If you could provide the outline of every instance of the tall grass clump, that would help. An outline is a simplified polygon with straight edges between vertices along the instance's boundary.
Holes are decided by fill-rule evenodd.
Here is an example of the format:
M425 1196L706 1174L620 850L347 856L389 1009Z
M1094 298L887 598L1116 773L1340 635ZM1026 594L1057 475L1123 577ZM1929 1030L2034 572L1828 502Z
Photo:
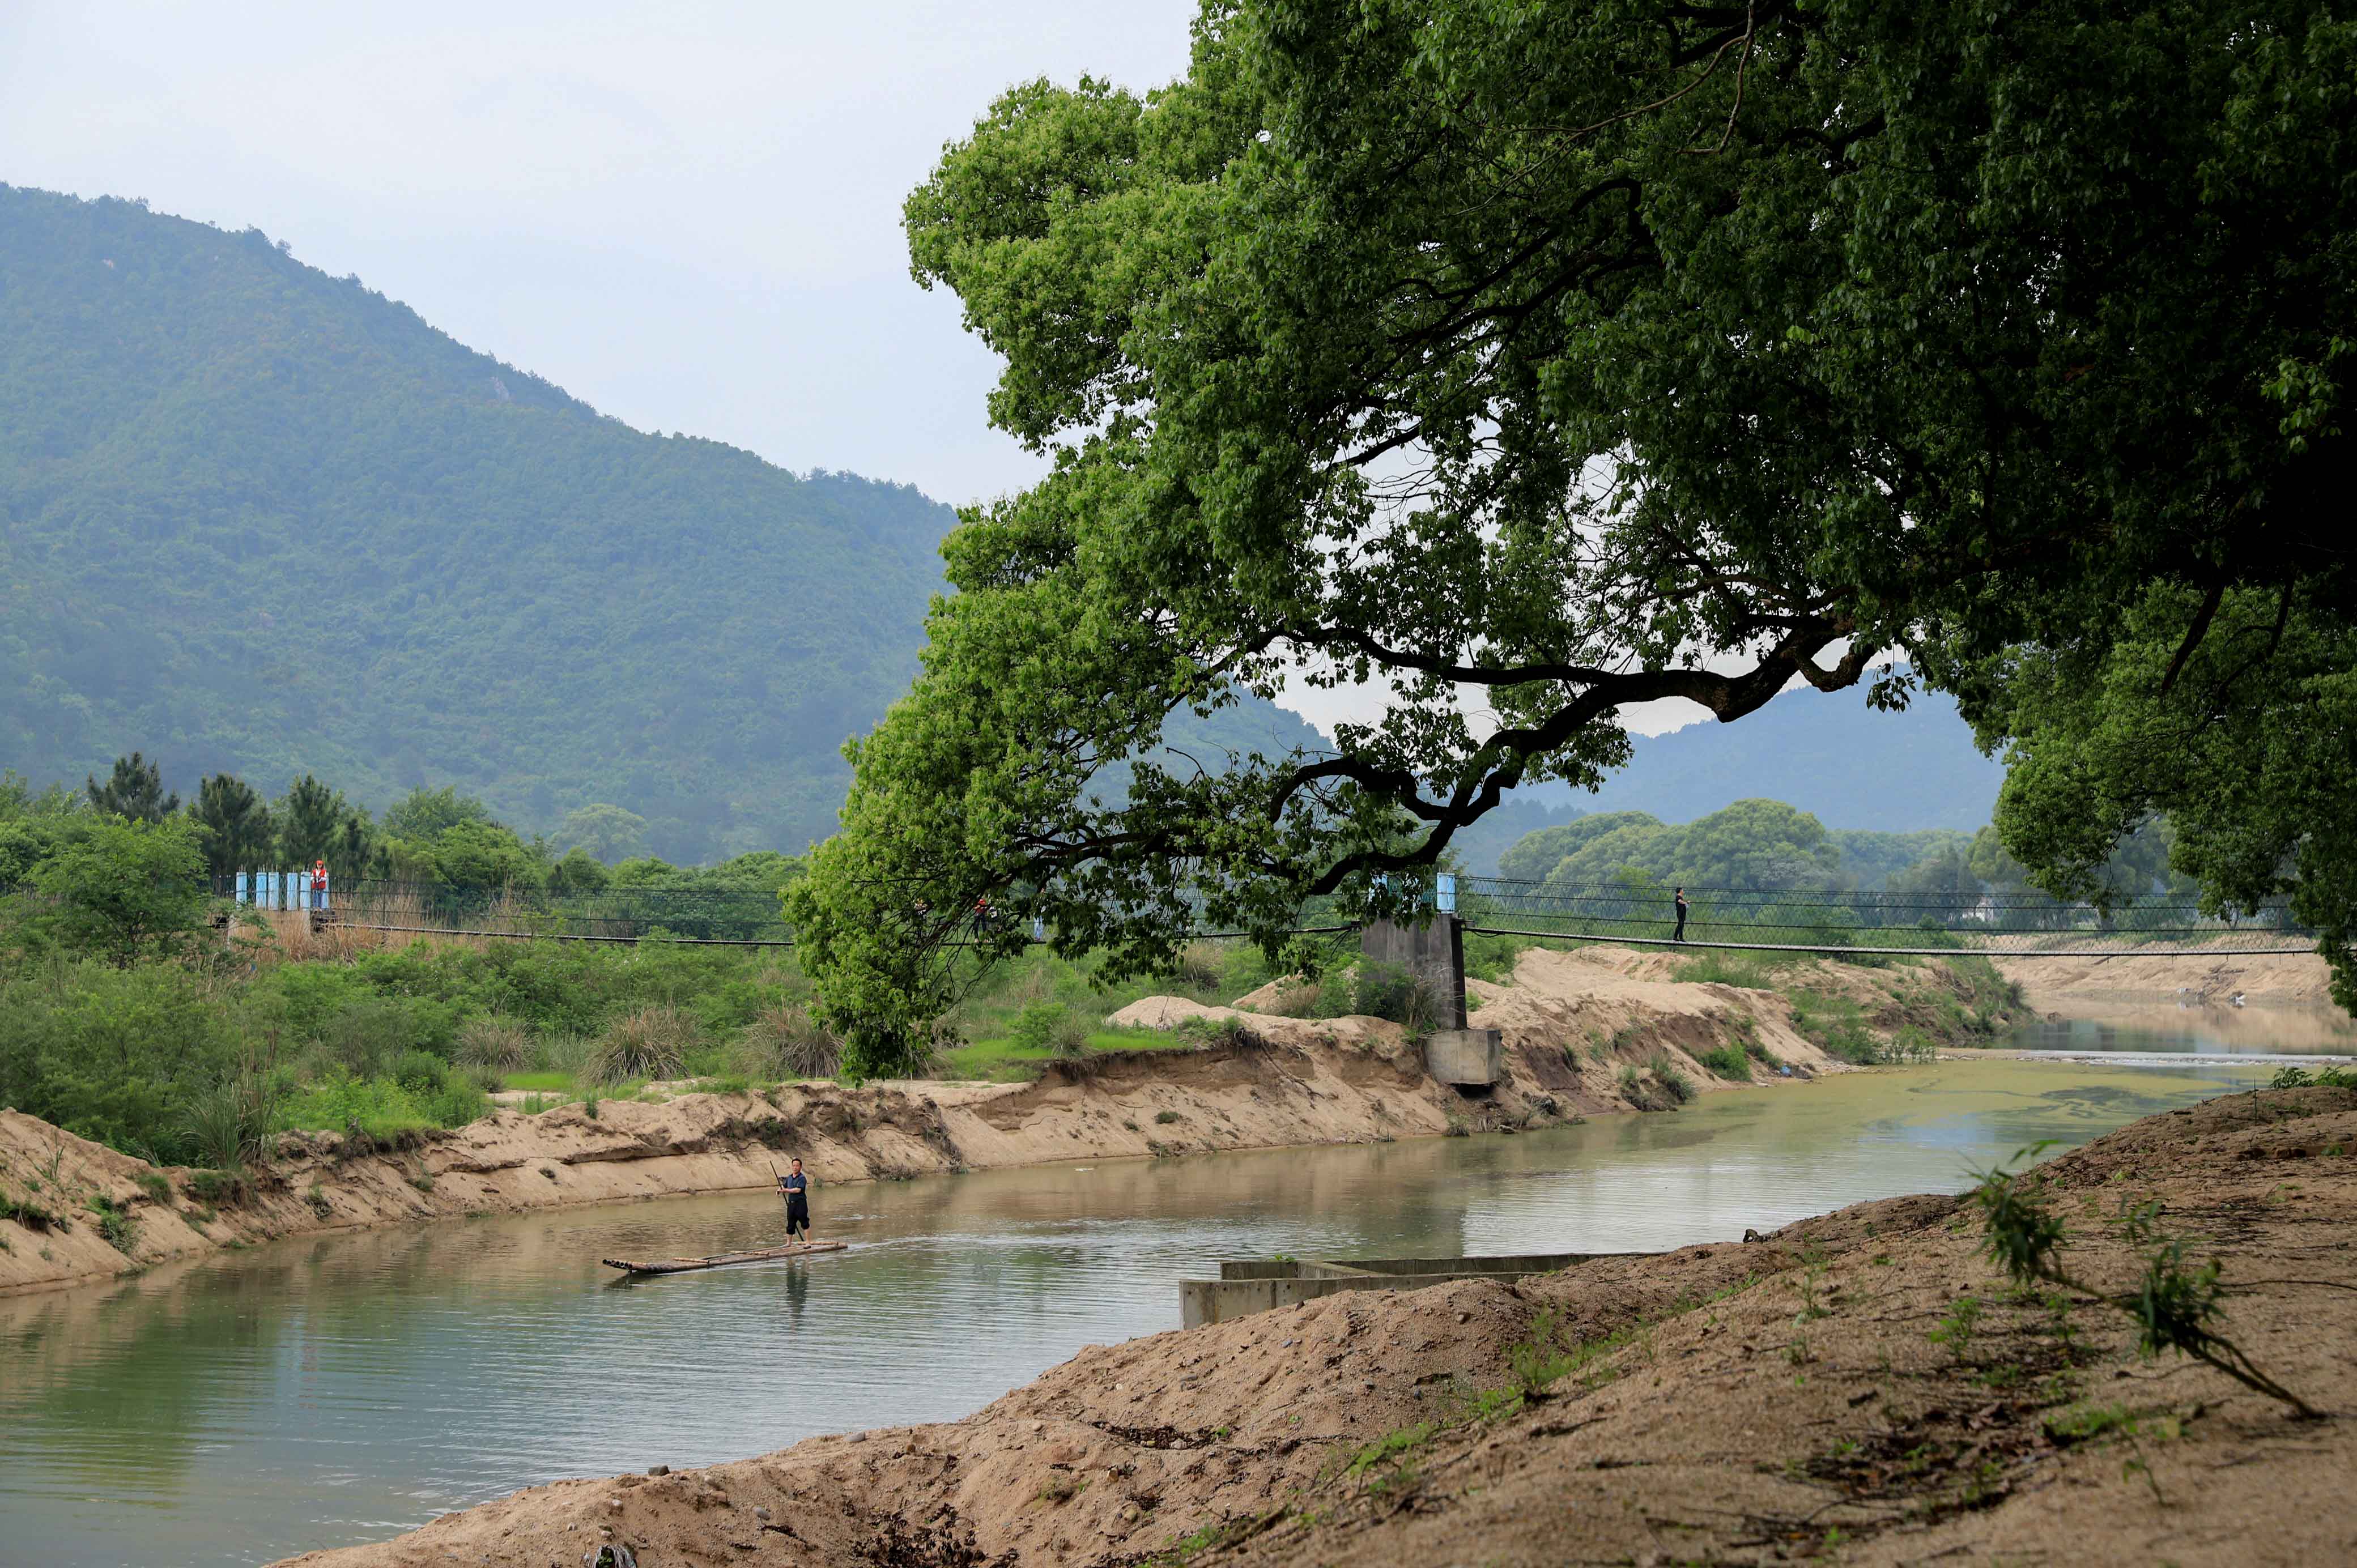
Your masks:
M603 1032L584 1065L582 1076L594 1084L615 1084L638 1079L673 1078L683 1070L686 1054L696 1042L696 1030L692 1017L668 1004L642 1006L619 1018Z
M782 999L766 1008L734 1038L729 1055L732 1065L743 1075L753 1079L794 1079L834 1077L841 1068L841 1044L838 1038L812 1019L803 1005Z
M458 1026L455 1055L460 1063L504 1070L519 1069L526 1066L533 1057L532 1035L521 1023L498 1013L471 1017Z
M1051 1002L1040 1002L1026 1006L1014 1020L1011 1037L1024 1049L1046 1052L1051 1058L1075 1060L1085 1054L1089 1031L1087 1021L1068 1006Z
M262 1156L282 1096L274 1081L258 1073L247 1072L228 1076L188 1095L182 1105L181 1130L191 1164L232 1173Z
M1682 1104L1692 1101L1697 1093L1695 1086L1676 1066L1666 1051L1656 1049L1649 1058L1647 1069L1674 1103Z

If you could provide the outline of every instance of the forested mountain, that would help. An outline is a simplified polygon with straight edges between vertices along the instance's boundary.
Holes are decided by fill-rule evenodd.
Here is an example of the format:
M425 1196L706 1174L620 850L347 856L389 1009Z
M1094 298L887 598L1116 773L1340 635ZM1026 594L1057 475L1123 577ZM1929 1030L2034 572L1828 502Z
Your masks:
M635 432L537 378L462 347L395 301L300 263L257 231L232 233L112 199L91 201L0 186L0 762L31 779L76 781L135 747L161 761L170 787L192 796L200 773L232 770L273 789L308 768L379 807L414 786L455 784L524 830L553 828L572 807L610 800L645 816L652 852L685 862L759 847L794 850L831 831L848 775L837 748L906 689L952 512L909 489L834 474L800 478L722 444Z

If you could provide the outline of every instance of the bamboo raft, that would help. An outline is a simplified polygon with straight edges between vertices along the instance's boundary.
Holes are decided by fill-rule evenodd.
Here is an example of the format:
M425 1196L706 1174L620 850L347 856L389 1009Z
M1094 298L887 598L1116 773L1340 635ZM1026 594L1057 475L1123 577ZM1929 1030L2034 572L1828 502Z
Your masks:
M600 1261L607 1266L631 1274L655 1275L695 1271L738 1264L792 1258L845 1250L848 1244L843 1240L798 1244L780 1248L737 1251L704 1257L636 1261L608 1258Z

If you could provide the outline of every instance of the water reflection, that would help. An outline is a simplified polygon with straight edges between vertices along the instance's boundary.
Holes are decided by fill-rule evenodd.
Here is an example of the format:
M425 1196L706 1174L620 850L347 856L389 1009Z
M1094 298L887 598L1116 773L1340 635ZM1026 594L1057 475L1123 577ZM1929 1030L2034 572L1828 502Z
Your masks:
M1865 1197L1962 1187L1967 1170L2045 1138L2074 1144L2127 1120L2242 1085L2230 1066L2160 1071L1991 1059L1712 1095L1684 1111L1525 1135L1046 1168L820 1191L821 1233L855 1241L845 1254L615 1285L598 1258L774 1245L780 1216L768 1195L693 1199L301 1240L93 1288L0 1301L0 1556L47 1564L243 1563L390 1533L445 1509L554 1477L744 1456L822 1431L961 1416L1082 1348L1174 1326L1177 1280L1225 1255L1401 1255L1654 1249L1741 1235Z

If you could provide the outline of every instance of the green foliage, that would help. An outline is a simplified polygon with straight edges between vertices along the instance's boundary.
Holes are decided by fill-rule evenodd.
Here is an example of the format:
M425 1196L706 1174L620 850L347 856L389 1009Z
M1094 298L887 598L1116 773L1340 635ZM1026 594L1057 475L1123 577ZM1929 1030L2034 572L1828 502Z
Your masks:
M1710 1047L1698 1054L1695 1059L1715 1077L1731 1081L1745 1082L1751 1080L1750 1060L1742 1044L1728 1043Z
M761 1012L737 1035L732 1060L750 1078L767 1080L831 1078L841 1069L841 1042L813 1020L799 1002L781 1000Z
M407 1084L388 1077L361 1078L333 1069L285 1102L278 1112L278 1127L286 1130L361 1134L371 1144L393 1144L404 1133L427 1128L462 1125L482 1114L485 1108L480 1088L454 1075Z
M2270 1081L2269 1088L2279 1090L2313 1086L2334 1088L2357 1088L2357 1069L2335 1064L2330 1064L2312 1072L2297 1065L2280 1067Z
M1084 1048L1089 1031L1086 1021L1060 1004L1042 1001L1025 1007L1013 1023L1012 1036L1017 1046L1060 1057L1077 1056Z
M1676 885L1712 889L1844 889L1839 851L1818 820L1779 800L1744 800L1684 826L1665 825L1641 811L1602 813L1542 831L1529 854L1519 844L1503 858L1522 870L1535 870L1539 877L1575 886L1605 886L1636 872L1666 890ZM1553 861L1540 865L1547 854L1559 851Z
M92 810L102 815L117 816L130 822L156 825L178 811L180 802L177 793L167 795L162 786L159 763L144 759L142 754L135 750L128 756L116 757L108 781L102 785L92 776L86 780L86 795Z
M230 876L241 869L260 868L270 863L277 835L268 807L255 789L230 774L215 774L203 779L190 815L204 852L208 874L215 878Z
M55 1211L27 1197L14 1197L5 1189L0 1189L0 1219L11 1220L37 1232L69 1229L70 1223Z
M240 1018L218 1004L201 978L172 965L149 965L126 970L91 962L48 961L0 980L0 1102L130 1153L175 1156L188 1148L179 1108L235 1070L242 1047Z
M645 1006L615 1020L605 1031L583 1071L587 1081L600 1085L616 1085L629 1081L678 1077L684 1069L687 1054L698 1041L694 1019L680 1008L665 1005Z
M1793 1029L1829 1054L1857 1066L1880 1065L1886 1058L1881 1042L1868 1030L1862 1005L1847 996L1802 986L1786 993L1792 1007Z
M202 879L205 860L186 822L113 819L91 822L78 838L31 868L27 880L47 906L37 918L38 926L67 949L98 953L122 967L183 949L202 926L207 899Z
M273 1130L283 1090L270 1077L249 1070L239 1070L186 1094L180 1112L180 1128L189 1163L205 1165L232 1174L264 1154L267 1133Z
M1427 1032L1438 1026L1444 1003L1432 986L1403 966L1364 960L1356 967L1351 1011L1359 1015L1386 1019L1407 1026L1411 1033Z
M1925 1336L1931 1342L1945 1346L1958 1362L1966 1361L1983 1309L1983 1304L1977 1296L1968 1293L1958 1297L1939 1324Z
M1026 81L992 104L905 207L915 274L956 292L972 329L1006 360L991 418L1053 460L1039 484L963 517L914 689L858 746L844 833L821 850L802 920L824 1005L904 1035L939 1008L927 961L984 892L1047 916L1065 946L1153 971L1202 918L1251 930L1273 951L1311 898L1365 897L1374 875L1428 862L1512 786L1551 778L1590 786L1627 758L1626 703L1680 695L1738 722L1796 679L1839 691L1895 646L1913 668L1876 677L1871 701L1892 706L1928 681L2007 736L2018 650L2101 648L2156 586L2289 587L2304 615L2334 617L2355 602L2344 553L2312 547L2348 477L2346 323L2357 315L2357 188L2348 184L2357 25L2311 6L2255 25L2241 5L1850 5L1730 12L1438 1L1321 12L1250 0L1207 15L1185 78L1152 94ZM1279 748L1224 768L1145 763L1174 711L1216 709L1286 677L1378 681L1395 695L1379 723L1340 727L1330 757ZM1498 722L1469 724L1458 693L1470 684ZM1819 867L1816 842L1787 834L1792 864ZM1118 800L1094 787L1114 764L1131 769ZM2322 832L2350 812L2287 810Z
M135 1254L139 1226L136 1217L107 1195L98 1194L89 1197L88 1207L95 1218L95 1228L108 1243L127 1256Z
M612 884L612 873L583 849L576 846L549 866L545 879L545 886L553 894L593 894L603 890Z
M232 1168L191 1170L185 1185L188 1194L199 1201L209 1206L232 1206L242 1203L251 1195L252 1187L242 1172Z
M1666 1051L1657 1049L1650 1055L1647 1070L1666 1093L1674 1104L1684 1104L1693 1100L1698 1091L1691 1079L1679 1069Z
M911 673L949 510L907 488L822 472L800 478L723 444L636 432L526 372L461 347L383 295L299 263L256 232L232 233L112 199L87 202L18 188L0 196L0 489L13 499L0 607L17 636L0 649L0 754L41 777L81 777L136 735L203 736L206 767L274 780L330 768L351 799L382 803L423 780L466 779L511 824L545 831L589 802L623 800L646 818L646 843L674 859L702 860L759 844L797 846L831 831L847 774L836 747L882 714ZM199 760L186 748L164 754L166 770Z
M278 833L278 865L302 869L325 857L336 843L339 828L350 810L341 795L307 772L291 785L274 814Z
M2198 885L2203 908L2212 914L2244 916L2285 893L2294 918L2315 929L2341 1006L2357 1010L2357 769L2351 768L2348 737L2357 727L2357 628L2349 619L2352 596L2290 580L2213 594L2196 585L2157 585L2106 619L2105 633L2015 658L2003 693L1981 717L1984 734L2011 733L2014 760L1996 810L1996 831L2037 886L2059 897L2115 902L2123 893L2109 869L2140 833L2167 856L2165 870ZM2169 814L2165 836L2147 825L2155 812Z

